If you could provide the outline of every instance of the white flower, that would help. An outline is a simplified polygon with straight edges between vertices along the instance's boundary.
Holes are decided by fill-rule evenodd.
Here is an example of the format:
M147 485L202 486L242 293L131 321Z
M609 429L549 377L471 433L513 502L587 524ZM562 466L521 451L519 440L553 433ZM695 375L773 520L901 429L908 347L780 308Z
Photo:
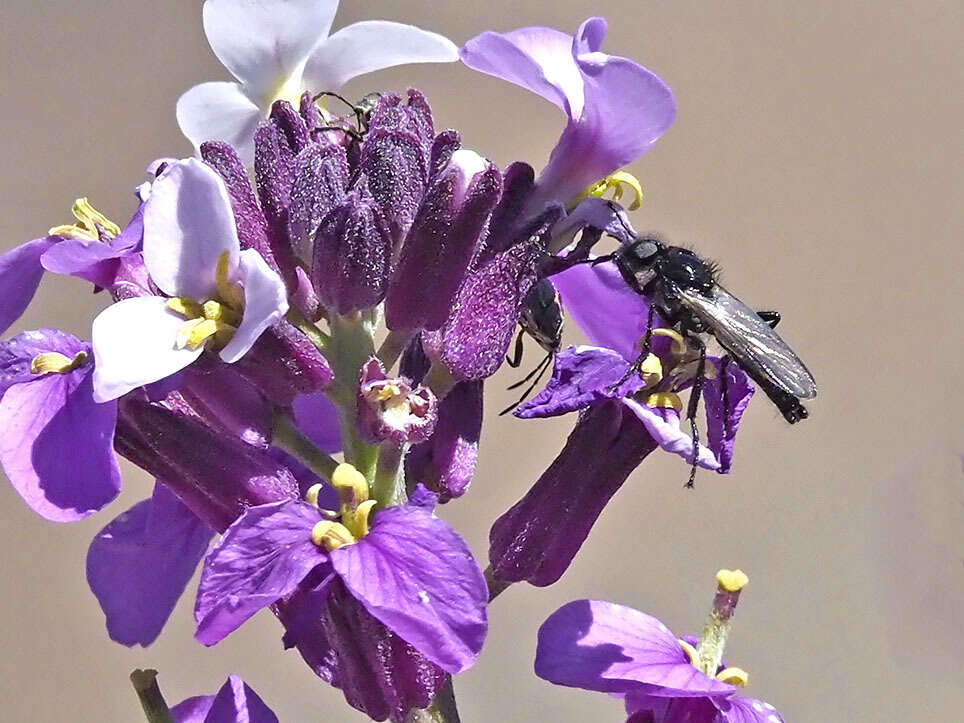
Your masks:
M144 207L144 263L154 283L166 296L147 296L122 300L101 312L92 325L92 342L96 363L93 378L95 400L102 402L115 399L138 387L164 379L194 362L206 348L220 349L220 359L231 364L242 357L266 329L280 320L289 309L284 282L254 249L241 251L227 189L219 175L201 161L190 159L170 164L154 183Z
M452 62L458 60L457 46L443 36L409 25L385 21L368 21L352 24L328 36L339 0L204 0L203 20L206 36L216 56L239 82L210 82L197 85L182 95L177 104L177 119L183 133L197 148L206 140L222 140L234 146L246 166L253 162L253 135L259 121L264 118L275 100L284 99L297 104L302 91L338 91L351 78L395 65L419 62Z

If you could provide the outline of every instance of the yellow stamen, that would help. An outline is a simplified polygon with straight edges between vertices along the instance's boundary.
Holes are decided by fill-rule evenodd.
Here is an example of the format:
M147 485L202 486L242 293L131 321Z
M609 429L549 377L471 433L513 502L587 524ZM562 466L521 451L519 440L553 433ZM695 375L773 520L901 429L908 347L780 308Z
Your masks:
M86 351L79 351L72 359L58 352L52 352L42 353L33 358L30 369L33 374L40 375L52 373L66 374L86 364L90 358Z
M204 309L202 305L186 297L175 297L167 300L166 307L170 310L182 316L187 319L198 319L204 316Z
M211 300L204 303L202 309L202 315L207 319L214 321L220 321L231 326L237 327L241 324L241 319L240 315L226 305L214 300Z
M715 677L722 682L739 687L745 687L748 682L748 673L740 667L728 667L718 673Z
M644 360L640 368L639 373L647 388L654 387L662 381L663 377L663 369L661 360L654 354L650 353Z
M120 227L94 208L86 197L77 199L72 206L72 213L77 221L77 224L55 226L48 231L48 235L52 235L90 240L99 240L100 236L98 227L110 236L115 237L121 233Z
M305 492L305 500L313 506L318 507L318 497L324 485L318 483L312 486Z
M216 272L216 280L219 296L222 302L238 312L242 311L244 307L244 294L239 285L231 282L229 278L230 264L230 253L226 251L219 256Z
M633 193L633 200L628 207L629 211L639 209L644 196L641 184L635 176L625 171L617 171L584 190L577 198L576 202L589 197L602 198L608 191L612 191L614 200L622 200L625 188L629 188Z
M732 593L738 592L748 584L749 580L747 575L739 569L735 570L720 569L716 576L719 587L723 590Z
M649 395L644 402L647 406L655 408L674 408L678 413L682 413L683 405L681 399L676 393L670 392L656 392Z
M672 340L672 344L671 351L675 356L680 357L684 355L688 348L684 337L674 330L666 328L657 328L652 330L653 336L660 336L668 338Z
M698 660L698 653L695 647L686 641L679 638L678 642L684 651L686 653L690 663L695 666Z
M326 550L331 551L347 545L353 544L357 541L348 529L340 523L329 521L320 521L312 528L311 539L314 544L319 547L324 547Z
M386 384L378 390L376 397L376 401L383 402L388 401L396 397L401 396L402 393L400 387L396 384Z
M357 539L361 539L368 534L370 528L369 517L378 501L371 499L361 503L355 510L350 512L345 511L342 516L342 521Z
M369 499L369 486L366 477L349 463L341 463L335 469L332 475L331 481L344 505L356 508Z

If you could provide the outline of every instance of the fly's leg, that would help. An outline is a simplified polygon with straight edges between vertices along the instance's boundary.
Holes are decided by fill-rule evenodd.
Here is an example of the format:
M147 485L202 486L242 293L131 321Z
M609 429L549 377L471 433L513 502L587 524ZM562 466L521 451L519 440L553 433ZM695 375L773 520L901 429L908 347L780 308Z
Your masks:
M641 352L627 370L620 380L610 387L610 391L616 390L631 377L642 369L643 364L651 351L653 331L653 326L655 315L654 307L650 305L647 318L647 324L646 331L641 344Z
M723 423L724 427L724 437L729 437L731 433L729 417L730 417L730 407L728 391L727 370L728 364L732 361L729 355L724 355L720 360L719 370L724 411Z
M513 353L511 357L507 356L505 361L513 368L518 368L522 362L523 350L523 340L524 330L520 329L515 342Z
M696 422L696 418L705 378L706 356L706 348L704 343L697 337L690 335L686 339L699 347L699 359L688 402L686 417L690 424L693 443L693 451L689 478L685 486L690 489L694 487L700 448L699 428Z
M519 406L529 395L539 383L543 377L546 371L551 365L554 355L550 352L539 364L539 365L523 379L509 387L509 390L515 389L528 381L535 375L535 379L528 387L517 401L500 412L499 417L507 414Z

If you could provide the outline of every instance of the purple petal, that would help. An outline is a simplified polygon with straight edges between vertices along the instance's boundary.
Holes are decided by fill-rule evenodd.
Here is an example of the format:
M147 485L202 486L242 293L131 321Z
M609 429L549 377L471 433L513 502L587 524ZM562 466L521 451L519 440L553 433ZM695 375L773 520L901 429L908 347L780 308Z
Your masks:
M617 401L604 401L582 413L564 448L526 495L495 522L490 532L489 560L496 579L507 582L527 581L536 586L551 585L563 575L607 503L646 456L657 446L640 422Z
M91 368L87 365L66 374L51 373L8 388L0 401L0 417L4 424L4 433L0 438L0 463L14 487L32 509L47 519L58 522L69 522L84 518L108 504L119 492L121 480L119 468L113 450L113 441L117 412L117 403L98 404L94 401Z
M615 350L627 360L634 360L639 354L639 345L645 334L649 310L649 306L644 298L630 289L614 265L609 262L594 266L587 264L577 265L560 274L554 275L551 280L560 293L565 311L594 345ZM666 326L657 316L654 320L654 327Z
M294 400L293 407L294 416L299 429L314 443L324 451L330 453L335 453L342 449L341 433L337 407L332 403L324 393L301 395Z
M87 581L106 616L108 632L112 640L128 646L151 644L158 636L207 549L213 530L194 515L160 482L155 487L153 497L137 504L113 520L92 541L87 554Z
M725 712L719 712L712 723L784 723L783 717L771 704L751 698L739 696L734 696L729 700L730 706Z
M0 334L6 331L26 310L38 288L44 272L40 257L54 245L60 241L60 237L46 237L27 242L0 256Z
M673 633L656 618L624 606L597 600L579 600L567 604L551 615L539 630L535 669L536 675L556 684L611 693L626 693L637 689L651 695L681 697L729 697L735 688L707 676L692 665Z
M175 723L278 723L278 719L257 694L238 676L231 675L216 695L200 696L187 699L172 708L171 713Z
M232 632L261 609L292 593L311 571L326 559L325 553L310 541L312 529L321 519L317 509L303 502L291 500L251 508L232 525L206 558L195 607L195 617L198 627L195 637L206 646L215 644Z
M617 383L623 380L629 367L628 362L615 351L598 347L580 346L566 348L555 356L553 374L543 391L517 409L515 416L522 418L535 418L556 416L578 410L605 399L616 399L629 396L643 387L644 383L637 373L632 375L616 387Z
M621 400L644 425L649 433L662 449L679 456L689 464L692 463L694 444L693 439L681 429L679 414L674 408L654 408L630 399ZM698 453L697 466L718 472L722 466L713 451L700 444Z
M0 395L12 385L33 380L39 378L31 370L31 365L34 358L42 353L53 352L60 353L69 358L74 358L79 351L90 352L90 346L70 334L54 329L45 328L39 330L23 332L9 339L0 342Z
M417 650L372 616L359 601L354 598L339 578L333 582L324 610L323 625L337 660L337 685L341 687L349 704L376 720L392 719L393 723L403 723L411 709L427 708L444 682L445 673L420 654Z
M703 394L706 410L708 445L720 463L720 473L727 473L731 468L734 444L737 431L744 412L755 392L754 388L745 372L731 361L725 365L725 395L724 391L724 377L718 373L715 378L708 378L704 380ZM720 361L714 359L713 363L720 369Z
M725 699L699 698L659 697L635 692L627 695L625 699L626 711L630 716L626 723L716 723L720 705L726 705Z
M578 206L566 217L557 223L552 229L554 237L574 235L579 229L590 228L600 230L623 243L631 243L638 235L631 223L625 210L614 202L594 197L589 197L580 202Z
M143 240L143 205L141 205L128 225L118 236L107 243L98 240L66 239L48 249L43 255L41 263L48 272L74 276L89 281L98 287L109 288L114 285L120 265L120 259L139 250Z
M466 543L450 526L421 507L394 507L379 512L371 533L355 544L331 552L331 564L352 593L372 615L430 660L452 674L459 673L471 666L479 655L487 630L486 609L488 594L484 578Z

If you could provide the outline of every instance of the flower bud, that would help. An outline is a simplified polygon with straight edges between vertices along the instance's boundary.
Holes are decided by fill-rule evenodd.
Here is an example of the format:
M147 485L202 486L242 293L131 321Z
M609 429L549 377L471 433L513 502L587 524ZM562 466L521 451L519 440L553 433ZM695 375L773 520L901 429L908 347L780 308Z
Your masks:
M435 395L428 389L420 385L414 388L406 378L389 378L380 361L373 357L362 366L357 399L358 417L357 421L359 433L365 441L375 444L386 441L398 444L423 442L431 436L438 414L438 405Z
M349 170L344 148L333 144L311 144L295 158L294 181L290 193L290 203L288 213L288 235L295 254L306 263L311 263L313 239L322 220L344 197L348 183Z
M398 268L392 276L386 303L386 322L390 329L438 329L445 321L457 291L482 238L489 215L499 200L502 186L501 174L495 166L474 152L462 149L454 152L446 166L433 181L423 200L401 252Z
M280 406L289 406L297 396L322 390L332 381L333 373L327 361L306 336L286 321L281 321L263 333L244 357L234 364L234 368L271 401Z
M392 238L388 223L381 209L363 185L361 189L351 191L321 222L315 235L312 268L312 283L323 306L342 315L358 310L375 306L385 298L391 264Z

